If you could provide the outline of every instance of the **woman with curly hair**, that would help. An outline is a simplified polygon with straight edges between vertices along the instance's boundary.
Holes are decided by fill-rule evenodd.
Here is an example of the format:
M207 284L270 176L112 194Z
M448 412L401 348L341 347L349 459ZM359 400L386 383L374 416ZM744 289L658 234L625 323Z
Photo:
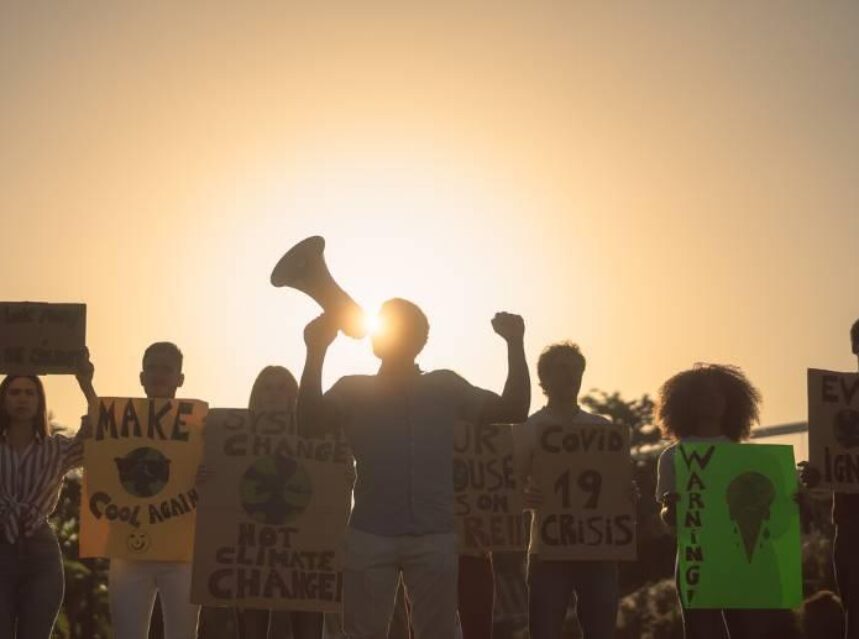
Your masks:
M659 392L657 418L664 436L676 441L663 451L658 461L656 499L662 505L661 516L666 524L673 528L676 524L676 505L679 499L674 466L675 453L679 442L741 442L749 437L752 425L758 420L761 395L738 367L710 364L697 364L693 368L677 374L664 383ZM748 611L709 609L684 609L681 602L685 638L690 639L719 639L757 636L754 612Z

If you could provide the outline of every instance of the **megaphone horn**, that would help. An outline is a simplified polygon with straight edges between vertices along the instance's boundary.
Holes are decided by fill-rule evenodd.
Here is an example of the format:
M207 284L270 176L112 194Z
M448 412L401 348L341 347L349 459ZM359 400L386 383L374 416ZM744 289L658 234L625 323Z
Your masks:
M363 310L335 281L328 270L324 257L325 239L320 236L312 236L300 242L287 251L276 265L271 275L271 283L276 287L291 287L303 292L315 300L325 312L335 317L341 330L347 335L354 338L362 338L366 333Z

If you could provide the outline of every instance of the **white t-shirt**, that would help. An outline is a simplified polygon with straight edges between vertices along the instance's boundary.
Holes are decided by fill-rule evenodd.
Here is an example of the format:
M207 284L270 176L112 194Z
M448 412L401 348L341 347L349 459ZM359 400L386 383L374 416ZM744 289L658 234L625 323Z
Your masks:
M611 424L611 421L599 415L589 413L581 409L577 411L560 411L552 410L547 406L531 415L525 423L513 428L515 449L518 469L523 485L532 480L532 474L534 455L537 448L537 440L540 427L545 424L550 425ZM539 532L541 524L541 513L536 509L532 514L529 554L539 554L540 550Z
M662 499L666 494L676 492L676 475L674 461L676 453L676 448L679 443L712 442L718 443L731 441L725 436L708 437L687 436L675 442L665 449L659 456L657 468L656 499L658 503L662 503Z

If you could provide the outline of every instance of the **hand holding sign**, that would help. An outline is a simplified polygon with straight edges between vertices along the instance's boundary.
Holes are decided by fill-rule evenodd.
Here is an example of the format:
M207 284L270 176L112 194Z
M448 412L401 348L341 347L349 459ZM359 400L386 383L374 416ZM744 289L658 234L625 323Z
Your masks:
M799 477L802 484L809 489L813 489L817 487L821 480L820 470L808 462L804 461L798 463L797 466L800 471Z
M89 352L87 348L83 348L78 354L76 365L75 377L79 385L87 400L88 405L94 404L97 400L97 395L93 386L94 368L89 356Z
M304 330L304 337L305 343L309 350L323 350L327 349L337 336L339 329L334 317L327 314L323 313L307 324Z

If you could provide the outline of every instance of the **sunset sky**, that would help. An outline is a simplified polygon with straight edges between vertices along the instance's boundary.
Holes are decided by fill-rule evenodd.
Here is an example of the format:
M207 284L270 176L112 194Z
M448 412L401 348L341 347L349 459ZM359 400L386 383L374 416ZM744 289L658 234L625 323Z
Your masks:
M302 328L319 310L300 292L272 288L268 274L284 251L307 235L325 235L328 266L344 289L370 309L393 295L411 299L426 309L432 328L422 367L455 369L474 383L500 392L506 372L505 348L488 323L498 309L523 314L531 372L542 347L561 338L579 342L589 362L584 385L634 396L654 392L667 377L699 360L739 364L764 393L764 425L805 419L805 368L856 369L847 334L859 308L859 4L848 2L425 2L0 2L0 203L4 232L0 299L86 303L96 387L102 395L139 395L140 355L150 341L173 340L185 351L186 396L208 400L212 406L244 406L257 371L268 363L284 364L299 376L303 363ZM330 350L324 381L377 368L367 343L341 337ZM85 406L71 377L48 379L49 404L61 422L75 425ZM536 378L532 411L542 404Z

